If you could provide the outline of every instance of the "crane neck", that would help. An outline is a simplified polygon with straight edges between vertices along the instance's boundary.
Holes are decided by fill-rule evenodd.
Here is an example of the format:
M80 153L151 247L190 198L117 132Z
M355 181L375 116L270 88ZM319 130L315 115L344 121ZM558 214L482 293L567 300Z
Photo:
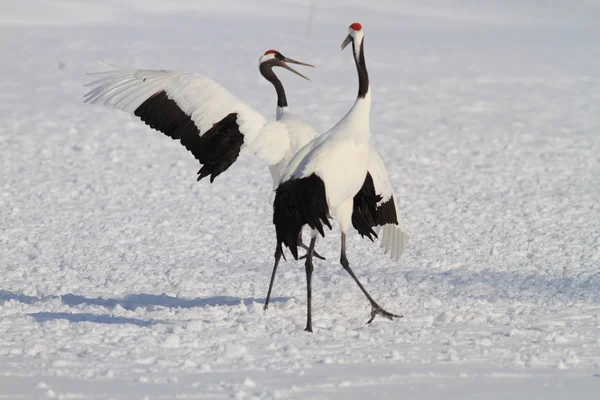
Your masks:
M273 71L272 66L267 63L262 63L259 68L261 75L274 86L277 96L277 104L278 108L284 108L288 107L288 105L284 87L279 79Z
M364 144L368 146L370 135L370 120L371 94L369 88L369 82L364 53L363 40L360 38L352 41L354 58L357 69L359 84L358 95L352 107L345 116L338 124L342 128L337 130L332 134L346 136L350 135L356 143Z
M364 38L361 38L357 52L356 44L354 40L352 43L354 52L354 56L355 62L357 68L359 84L358 94L357 98L362 98L364 99L369 91L369 81L368 72L366 66L366 62L364 52Z

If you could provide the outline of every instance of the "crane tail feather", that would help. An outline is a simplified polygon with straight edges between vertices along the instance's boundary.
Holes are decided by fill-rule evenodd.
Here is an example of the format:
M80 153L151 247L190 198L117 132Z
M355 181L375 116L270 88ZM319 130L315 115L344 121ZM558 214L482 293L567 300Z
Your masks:
M305 178L294 179L281 183L276 190L275 199L273 203L273 222L276 228L277 244L279 251L282 244L289 248L294 258L298 260L298 237L304 225L308 224L310 228L318 231L321 236L325 236L323 224L331 230L329 210L326 198L325 186L322 179L314 173Z
M372 241L379 236L378 235L373 228L378 225L378 216L377 203L383 198L376 193L372 177L368 172L362 187L354 197L353 201L352 224L361 236L362 237L366 236Z

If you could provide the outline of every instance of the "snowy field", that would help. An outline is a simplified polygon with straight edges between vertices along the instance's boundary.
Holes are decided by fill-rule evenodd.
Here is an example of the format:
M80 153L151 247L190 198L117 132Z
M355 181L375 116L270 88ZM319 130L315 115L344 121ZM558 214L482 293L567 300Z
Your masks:
M600 386L600 2L588 1L355 1L109 1L39 0L0 3L0 352L0 399L273 399L447 399L597 399ZM268 199L271 188L269 170L257 159L247 153L213 184L195 181L198 164L180 145L123 112L81 103L88 72L100 70L96 60L128 66L201 72L220 82L265 115L274 118L276 94L258 73L257 59L269 48L318 67L300 70L312 78L310 83L281 70L292 110L324 132L350 108L358 87L350 50L338 50L350 23L360 21L365 29L365 51L373 89L372 140L386 162L411 239L399 263L391 262L375 244L350 234L348 259L380 305L405 317L394 322L378 319L368 327L369 303L339 264L339 236L335 230L316 246L328 261L317 261L313 282L313 334L305 333L305 275L303 263L287 261L280 266L270 310L262 312L272 265L275 240Z

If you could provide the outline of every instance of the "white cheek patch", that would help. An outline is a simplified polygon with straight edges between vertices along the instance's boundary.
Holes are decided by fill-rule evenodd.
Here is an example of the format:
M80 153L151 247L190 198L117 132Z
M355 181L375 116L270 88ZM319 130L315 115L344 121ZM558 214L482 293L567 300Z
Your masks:
M264 55L259 58L259 66L264 62L271 60L275 58L275 54L273 53L268 54Z
M361 46L364 36L363 32L361 31L355 31L351 29L350 35L354 38L354 44L353 48L354 48L355 57L357 60L359 59Z

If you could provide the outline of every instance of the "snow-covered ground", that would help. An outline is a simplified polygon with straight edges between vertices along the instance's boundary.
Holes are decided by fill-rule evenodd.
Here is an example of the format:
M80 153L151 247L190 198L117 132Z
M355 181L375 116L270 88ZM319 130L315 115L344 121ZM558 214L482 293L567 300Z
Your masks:
M40 0L0 3L0 360L0 399L60 398L64 399L347 398L524 398L597 398L600 387L600 41L600 4L596 1L381 1L111 1ZM281 265L270 310L262 311L273 259L274 233L268 201L271 185L267 168L248 154L212 184L195 182L197 162L179 145L124 113L81 103L88 72L99 70L96 60L130 66L204 72L266 115L274 118L275 95L257 72L257 58L270 47L319 67L306 72L312 83L280 71L293 110L324 132L350 107L358 87L350 51L338 51L350 23L358 20L364 25L367 62L373 87L372 139L386 162L411 240L399 264L382 255L378 246L351 234L349 256L355 271L382 306L405 317L395 322L378 319L368 327L369 304L338 263L338 234L334 230L317 247L329 260L317 262L313 284L314 334L305 334L305 280L303 263L289 261Z

